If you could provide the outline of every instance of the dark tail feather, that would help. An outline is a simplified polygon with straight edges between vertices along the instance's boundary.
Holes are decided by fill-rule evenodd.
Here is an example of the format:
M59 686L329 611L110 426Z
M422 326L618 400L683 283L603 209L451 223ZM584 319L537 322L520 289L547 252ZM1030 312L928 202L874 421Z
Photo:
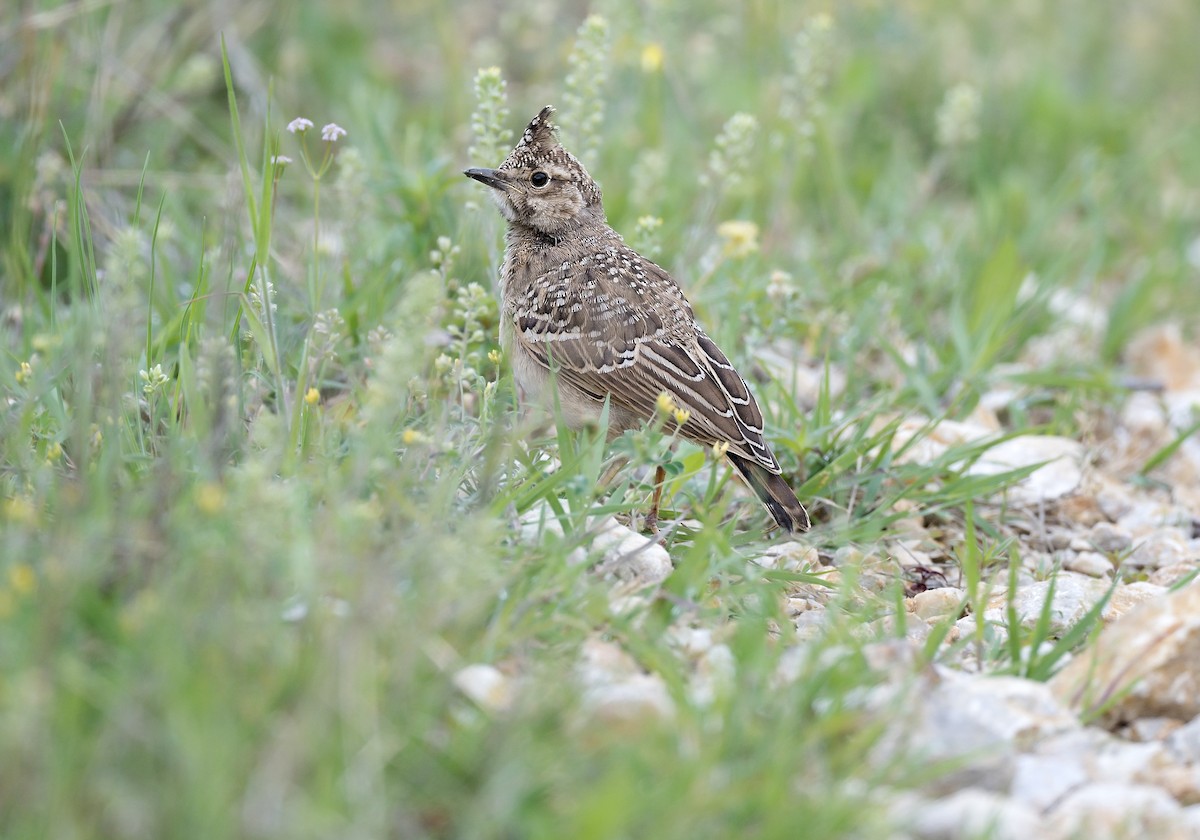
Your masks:
M755 462L730 452L728 457L783 530L790 533L807 531L810 527L809 517L793 490L781 476L773 474Z

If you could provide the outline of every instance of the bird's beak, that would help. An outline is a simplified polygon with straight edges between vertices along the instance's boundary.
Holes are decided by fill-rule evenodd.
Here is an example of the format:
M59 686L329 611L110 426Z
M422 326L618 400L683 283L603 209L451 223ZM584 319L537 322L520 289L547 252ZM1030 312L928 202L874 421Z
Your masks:
M477 168L465 169L463 174L470 178L478 181L498 190L505 191L508 189L506 182L502 179L499 172L495 169Z

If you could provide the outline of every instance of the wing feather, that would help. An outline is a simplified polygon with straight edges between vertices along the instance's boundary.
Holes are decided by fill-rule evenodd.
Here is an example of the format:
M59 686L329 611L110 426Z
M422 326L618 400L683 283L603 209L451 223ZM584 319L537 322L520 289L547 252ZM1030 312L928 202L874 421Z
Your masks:
M557 266L528 287L529 293L514 303L515 339L545 368L555 370L559 378L598 402L608 398L643 420L653 416L659 394L665 391L691 415L680 431L682 436L704 446L725 441L732 451L778 475L780 467L763 438L764 425L761 412L745 382L716 344L701 330L683 293L667 272L624 246L611 246L570 266Z

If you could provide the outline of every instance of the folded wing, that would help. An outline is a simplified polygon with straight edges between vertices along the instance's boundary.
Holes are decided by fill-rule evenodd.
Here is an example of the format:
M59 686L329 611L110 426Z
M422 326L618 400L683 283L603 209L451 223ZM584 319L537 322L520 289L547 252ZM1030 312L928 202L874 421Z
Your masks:
M646 420L654 414L658 395L665 391L691 415L680 431L683 437L705 446L728 442L730 451L750 460L776 475L781 469L763 438L763 417L747 385L715 343L698 326L690 306L675 282L664 270L623 246L614 246L540 277L523 299L515 300L515 338L544 366L566 382L600 402L607 398Z

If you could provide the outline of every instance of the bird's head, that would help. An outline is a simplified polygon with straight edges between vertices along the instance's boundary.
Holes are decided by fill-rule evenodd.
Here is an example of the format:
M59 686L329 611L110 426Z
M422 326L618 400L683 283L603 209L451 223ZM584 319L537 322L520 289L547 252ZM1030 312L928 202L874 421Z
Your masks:
M605 221L600 188L579 161L562 147L556 138L550 118L554 109L547 105L529 123L521 139L498 169L473 168L465 170L464 174L492 188L492 195L503 216L512 224L527 226L549 236L558 236L572 228Z

